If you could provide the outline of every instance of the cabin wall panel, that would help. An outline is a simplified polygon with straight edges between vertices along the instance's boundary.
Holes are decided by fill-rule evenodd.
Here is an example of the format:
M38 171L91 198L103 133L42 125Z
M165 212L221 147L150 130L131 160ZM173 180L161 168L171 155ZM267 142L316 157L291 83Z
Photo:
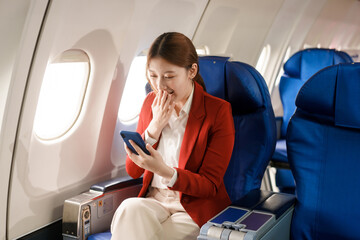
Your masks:
M289 46L291 55L305 47L320 47L342 49L355 49L360 47L359 42L359 37L360 15L356 13L360 12L360 2L355 0L342 1L340 0L323 0L313 1L296 1L292 5L297 7L294 9L288 9L288 12L297 18L288 33L279 35L286 36L286 41L281 42L282 46L277 59L273 58L277 56L273 56L270 60L268 68L265 74L265 79L271 80L269 85L271 92L271 96L274 110L276 116L282 116L282 107L278 89L279 79L279 72L283 65L282 58ZM277 17L283 20L285 26L290 27L291 21L286 20L280 16ZM273 46L277 45L276 40L269 44ZM273 37L269 36L269 40Z
M15 1L9 1L11 2L0 1L0 33L2 37L0 39L0 104L0 127L1 127L5 109L5 105L7 97L8 89L11 81L12 71L14 67L16 56L20 43L21 34L23 30L25 23L26 17L30 7L30 1L25 4L19 4L19 0Z
M304 44L315 47L319 45L326 48L347 49L354 49L359 48L360 22L360 2L356 0L349 0L345 1L335 0L327 0L318 17L312 26L305 39Z
M0 1L0 27L2 36L0 40L1 55L0 56L1 93L0 98L1 103L0 111L1 115L0 144L0 201L2 204L0 206L0 239L6 239L7 233L6 224L7 226L7 206L10 176L16 135L21 107L28 74L37 39L41 25L47 6L48 0L18 1Z
M254 1L240 0L215 0L210 2L204 15L199 25L195 36L193 40L196 46L201 46L205 45L209 47L211 55L222 55L231 56L233 60L245 62L251 65L255 66L263 46L264 41L284 1L285 0L258 0Z
M279 79L279 74L282 74L282 69L285 55L289 49L290 56L295 52L302 48L304 40L312 25L313 24L326 1L327 0L319 0L315 2L310 0L305 1L290 0L286 0L282 6L264 42L264 45L269 44L271 47L271 56L263 76L267 83L271 96L273 108L276 116L282 116L283 113L282 106L278 89Z
M99 161L95 161L97 154L99 136L106 136L106 131L111 131L111 123L100 135L100 127L106 114L104 112L110 86L120 80L120 78L113 80L113 72L116 66L119 53L120 45L122 43L121 34L131 16L132 2L108 1L106 5L96 1L53 1L50 7L34 60L28 84L16 146L10 194L8 229L10 239L15 238L61 218L62 212L62 206L65 199L77 194L89 187L90 183L102 177L105 173L100 171L111 167L105 155L99 156ZM86 98L83 106L83 110L73 128L65 135L55 140L45 141L38 139L33 131L33 125L39 93L44 73L48 62L64 51L75 48L83 50L88 53L92 67ZM111 145L112 132L107 139L101 139L106 143Z
M206 0L160 1L128 1L110 0L106 2L82 0L77 1L67 0L55 1L51 2L38 44L28 81L14 155L10 193L8 227L9 239L16 238L48 224L61 218L64 200L85 191L95 182L124 174L125 153L117 150L123 147L119 139L118 128L129 129L136 126L122 126L117 118L118 109L125 81L132 59L149 46L156 36L167 31L179 31L192 38L199 20L207 4ZM47 64L57 56L68 49L81 49L89 55L91 66L91 73L82 109L78 118L73 127L64 135L54 140L46 141L39 139L34 132L33 127L35 113L42 81Z

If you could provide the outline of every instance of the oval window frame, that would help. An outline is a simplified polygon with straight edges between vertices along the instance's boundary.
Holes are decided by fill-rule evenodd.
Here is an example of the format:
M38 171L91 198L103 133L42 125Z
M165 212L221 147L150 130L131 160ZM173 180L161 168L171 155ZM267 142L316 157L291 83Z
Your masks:
M129 69L129 72L126 80L121 99L118 112L118 118L120 122L127 125L132 124L137 121L140 113L143 102L146 96L145 86L147 82L146 75L146 50L144 50L133 59ZM135 92L140 93L140 97L136 97ZM135 111L131 112L132 108ZM141 95L141 90L143 92Z
M91 62L89 56L85 51L78 49L68 49L60 54L55 58L48 62L44 75L40 90L34 121L33 129L36 136L43 141L48 141L57 139L65 135L71 130L77 121L82 110L89 82L91 71ZM57 84L61 84L59 79L65 79L58 76L62 74L62 76L79 74L78 78L82 80L77 85L77 92L76 96L72 96L72 100L76 99L76 105L71 107L73 111L67 111L65 106L60 113L67 114L67 116L62 115L57 117L63 119L65 116L68 120L64 123L61 121L53 123L52 122L56 116L50 116L51 114L46 112L51 108L59 106L64 99L68 99L69 95L63 94L62 98L57 100L51 99L49 92L56 94L61 94L61 91L68 93L65 89L70 89L76 91L72 88L67 88L69 81L67 86L63 85L62 87L57 86L56 92L51 85L51 81L58 77ZM82 69L76 70L75 65L81 66ZM70 67L73 67L74 72L70 72ZM70 106L69 99L67 106ZM50 106L49 102L54 106ZM73 63L72 66L69 64ZM58 123L62 122L61 125Z

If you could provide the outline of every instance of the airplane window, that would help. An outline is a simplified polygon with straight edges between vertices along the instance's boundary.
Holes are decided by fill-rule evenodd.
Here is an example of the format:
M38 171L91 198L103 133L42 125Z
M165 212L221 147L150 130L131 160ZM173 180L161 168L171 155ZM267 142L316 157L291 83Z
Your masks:
M130 67L129 73L126 81L122 97L119 108L118 117L122 123L131 123L136 120L140 112L142 104L144 100L146 95L145 86L147 82L145 69L146 65L146 56L142 55L138 55L140 56L135 57Z
M201 46L203 47L196 48L196 50L197 54L201 56L202 55L210 55L210 51L208 47L206 46Z
M34 129L37 136L44 140L49 140L57 138L65 134L74 124L79 115L82 105L89 77L90 65L89 58L85 52L78 50L69 50L64 52L54 60L48 63L41 88L34 123Z
M127 124L131 124L136 121L141 109L142 104L146 96L145 86L147 82L146 75L146 55L147 51L145 50L136 57L134 59L130 67L129 73L126 81L122 97L119 108L118 117L122 123ZM207 46L203 46L196 49L197 53L200 55L209 55L209 50Z
M303 49L314 48L321 48L321 44L319 43L316 45L309 44L305 43L303 47Z
M258 61L256 65L256 69L260 72L261 75L264 75L266 68L267 65L270 58L271 48L269 44L267 44L263 49L259 57Z
M291 49L291 47L289 46L286 51L283 58L281 68L279 70L275 83L275 87L278 87L280 82L281 77L284 73L283 66L290 57Z
M303 49L314 48L316 47L313 45L312 45L305 43L303 47Z

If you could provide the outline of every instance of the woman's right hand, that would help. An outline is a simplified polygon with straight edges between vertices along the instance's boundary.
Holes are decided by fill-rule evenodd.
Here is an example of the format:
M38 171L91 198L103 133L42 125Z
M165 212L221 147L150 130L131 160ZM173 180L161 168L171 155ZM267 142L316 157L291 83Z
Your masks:
M168 92L161 90L159 91L158 91L154 100L151 107L152 107L152 111L153 117L147 129L148 133L150 137L155 139L158 140L161 133L163 129L166 125L167 124L174 109L175 105L174 98L173 94L169 94Z

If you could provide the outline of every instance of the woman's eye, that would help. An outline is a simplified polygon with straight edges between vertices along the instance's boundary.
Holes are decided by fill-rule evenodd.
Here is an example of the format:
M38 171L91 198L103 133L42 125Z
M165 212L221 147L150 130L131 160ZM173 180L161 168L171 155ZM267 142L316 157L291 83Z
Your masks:
M150 75L150 78L156 78L156 75Z
M165 79L170 79L174 78L174 76L165 76Z

